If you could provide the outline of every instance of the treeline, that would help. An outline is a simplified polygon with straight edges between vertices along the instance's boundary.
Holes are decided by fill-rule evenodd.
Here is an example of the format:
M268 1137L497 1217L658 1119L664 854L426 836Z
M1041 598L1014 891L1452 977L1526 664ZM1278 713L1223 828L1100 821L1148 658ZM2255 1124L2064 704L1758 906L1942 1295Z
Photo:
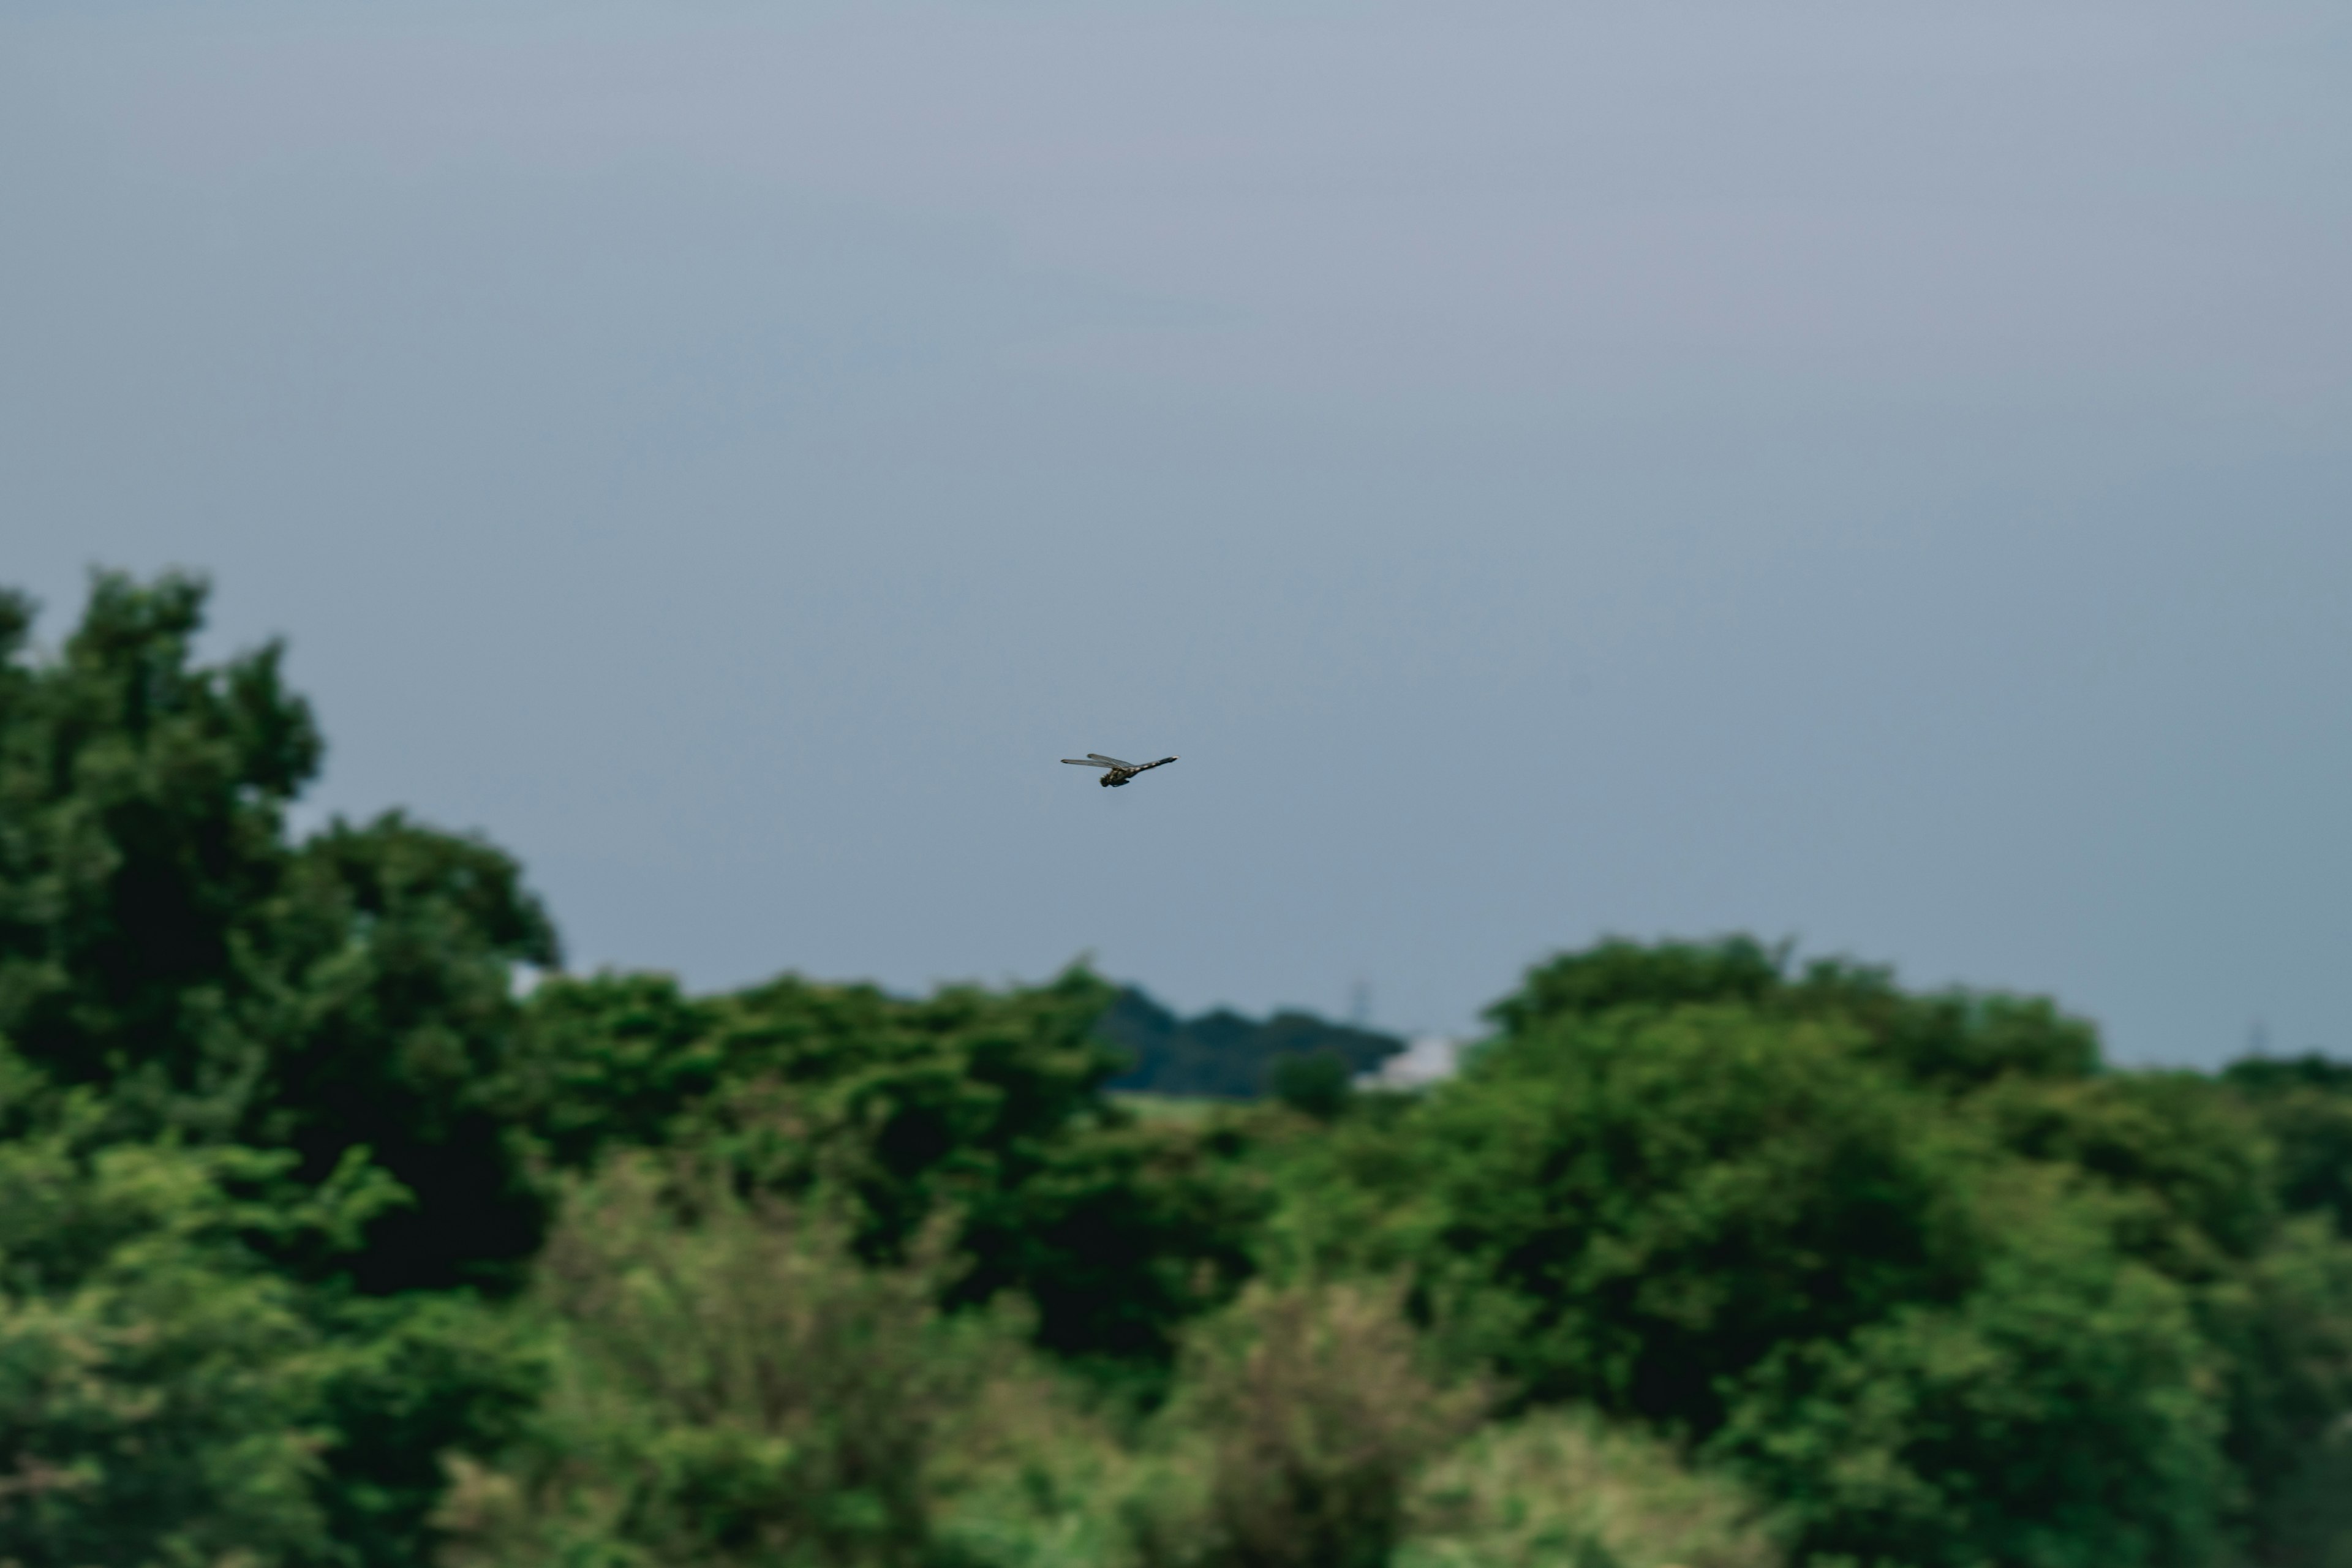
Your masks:
M1244 1100L1274 1091L1286 1076L1296 1095L1315 1092L1371 1072L1405 1048L1403 1040L1358 1026L1334 1024L1297 1009L1279 1010L1262 1023L1223 1007L1190 1018L1180 1017L1136 986L1122 986L1096 1026L1097 1035L1127 1056L1129 1066L1107 1085L1113 1090Z
M200 585L100 577L78 630L51 656L29 651L30 606L0 595L0 1560L49 1565L834 1565L1194 1568L2327 1568L2352 1552L2352 1068L2320 1059L2243 1062L2218 1075L2113 1069L2089 1026L2034 998L1906 992L1883 969L1791 958L1751 941L1601 945L1532 970L1455 1079L1417 1095L1352 1091L1337 1071L1270 1099L1139 1111L1108 1088L1139 1065L1104 1029L1132 1000L1080 969L1041 986L905 996L794 978L710 996L648 973L563 974L552 923L494 847L394 816L291 837L283 812L319 764L318 730L269 649L212 668L192 660Z

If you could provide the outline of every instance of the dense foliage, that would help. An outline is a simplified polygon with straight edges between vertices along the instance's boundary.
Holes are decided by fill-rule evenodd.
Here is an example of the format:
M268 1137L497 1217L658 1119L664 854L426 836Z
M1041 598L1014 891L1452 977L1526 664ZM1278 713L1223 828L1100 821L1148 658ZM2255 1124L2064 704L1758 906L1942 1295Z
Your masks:
M959 1249L948 1292L956 1304L980 1304L1010 1289L1034 1303L1041 1343L1064 1355L1149 1368L1167 1362L1176 1325L1224 1298L1250 1268L1244 1239L1261 1205L1249 1183L1198 1140L1164 1126L1139 1123L1103 1092L1118 1058L1092 1033L1113 993L1082 970L1044 986L999 994L952 986L919 1001L894 998L869 985L817 985L789 976L730 995L689 1000L667 978L626 974L551 980L535 993L519 1076L523 1124L540 1131L553 1165L583 1170L616 1147L685 1148L722 1165L746 1188L799 1198L821 1188L846 1204L856 1250L871 1263L895 1263L924 1224L952 1212Z
M1532 970L1455 1079L1412 1095L1349 1088L1395 1043L1300 1016L1184 1023L1077 968L1039 986L903 995L793 977L700 996L657 974L562 974L551 923L497 848L395 816L292 836L284 813L320 763L319 733L271 648L208 667L194 658L202 585L100 577L80 625L53 654L29 648L30 606L0 595L0 1561L37 1568L761 1564L1184 1568L2326 1568L2352 1560L2352 1068L2319 1058L2243 1061L2217 1075L2113 1069L2089 1025L2037 998L1905 991L1887 972L1757 944L1609 942ZM1212 1099L1118 1095L1139 1070Z
M331 1178L356 1151L398 1180L412 1200L376 1215L365 1246L336 1260L374 1290L504 1280L536 1245L545 1220L493 1097L519 1016L509 993L511 965L555 962L553 929L508 858L481 842L424 829L394 814L364 826L339 823L299 846L285 833L284 808L319 767L322 747L308 707L283 688L277 647L207 669L190 665L205 591L195 581L170 576L147 587L102 575L80 625L53 660L29 667L16 657L31 621L21 598L0 598L0 1035L53 1083L97 1088L121 1136L177 1135L290 1151L289 1178L311 1185Z
M1410 1215L1392 1246L1417 1264L1437 1321L1535 1400L1578 1399L1675 1430L1779 1498L1800 1552L1922 1564L2218 1562L2232 1541L2260 1542L2279 1500L2352 1403L2352 1254L2243 1094L2195 1074L2105 1072L2088 1028L2041 1003L1960 994L1906 996L1884 973L1824 963L1791 974L1783 956L1736 940L1706 946L1609 944L1539 969L1495 1012L1503 1031L1404 1128L1417 1156L1377 1170L1422 1173L1390 1209Z

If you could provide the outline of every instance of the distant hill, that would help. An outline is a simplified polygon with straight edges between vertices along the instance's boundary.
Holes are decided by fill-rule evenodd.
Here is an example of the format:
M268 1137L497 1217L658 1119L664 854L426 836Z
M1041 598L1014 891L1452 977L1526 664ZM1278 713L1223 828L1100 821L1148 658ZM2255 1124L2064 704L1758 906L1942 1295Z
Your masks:
M1114 1089L1181 1096L1249 1099L1266 1093L1276 1061L1291 1057L1328 1057L1344 1061L1352 1075L1370 1071L1405 1048L1404 1041L1387 1034L1327 1021L1308 1013L1285 1010L1262 1022L1223 1008L1187 1020L1177 1016L1135 986L1125 987L1096 1028L1098 1037L1127 1052L1135 1065L1108 1086Z

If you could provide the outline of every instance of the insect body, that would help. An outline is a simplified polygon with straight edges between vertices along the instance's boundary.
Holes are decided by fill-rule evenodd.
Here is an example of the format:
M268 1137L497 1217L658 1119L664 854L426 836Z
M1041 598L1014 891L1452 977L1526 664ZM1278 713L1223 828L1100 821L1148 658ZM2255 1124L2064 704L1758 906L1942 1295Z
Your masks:
M1118 787L1127 784L1139 773L1177 761L1178 757L1171 756L1143 764L1131 763L1097 753L1089 753L1085 759L1063 759L1063 763L1072 765L1095 767L1106 770L1098 784L1104 787Z

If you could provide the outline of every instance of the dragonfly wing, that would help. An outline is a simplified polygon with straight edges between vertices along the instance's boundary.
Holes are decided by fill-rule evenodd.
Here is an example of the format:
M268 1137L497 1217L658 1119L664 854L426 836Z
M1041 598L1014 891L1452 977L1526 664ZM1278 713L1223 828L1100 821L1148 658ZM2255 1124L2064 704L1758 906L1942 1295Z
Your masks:
M1135 765L1118 759L1098 753L1088 753L1089 758L1097 764L1125 769Z
M1100 768L1109 765L1102 762L1084 759L1062 759L1062 762L1070 765L1078 765Z

